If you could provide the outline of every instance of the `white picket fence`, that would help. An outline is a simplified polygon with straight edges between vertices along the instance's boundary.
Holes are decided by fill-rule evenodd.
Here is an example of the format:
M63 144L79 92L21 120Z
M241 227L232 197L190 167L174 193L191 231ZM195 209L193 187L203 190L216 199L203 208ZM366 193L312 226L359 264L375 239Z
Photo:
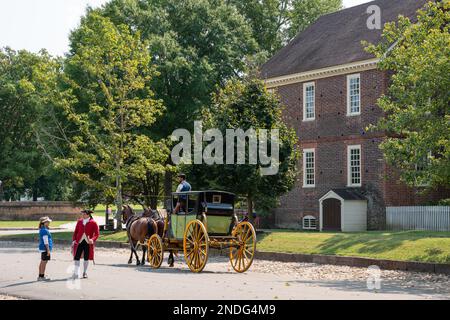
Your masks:
M450 231L450 206L410 206L406 207L386 207L386 225L388 230L419 230L442 231Z

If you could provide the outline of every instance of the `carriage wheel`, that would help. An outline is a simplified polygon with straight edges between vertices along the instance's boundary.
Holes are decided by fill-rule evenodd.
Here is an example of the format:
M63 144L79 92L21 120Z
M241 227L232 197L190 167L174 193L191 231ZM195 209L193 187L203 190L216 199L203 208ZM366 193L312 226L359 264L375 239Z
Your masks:
M251 265L253 261L256 249L256 234L255 230L253 226L250 222L245 221L240 223L239 223L233 231L232 236L236 238L238 245L230 247L230 261L232 266L235 271L241 273L247 271Z
M183 242L184 254L185 260L189 268L194 272L201 272L204 268L206 264L208 258L209 246L209 239L206 228L202 222L198 220L194 220L189 222L185 230Z
M164 255L164 252L163 245L161 237L157 234L153 234L149 239L147 243L148 250L147 252L148 260L150 264L151 267L156 269L160 267L162 263Z

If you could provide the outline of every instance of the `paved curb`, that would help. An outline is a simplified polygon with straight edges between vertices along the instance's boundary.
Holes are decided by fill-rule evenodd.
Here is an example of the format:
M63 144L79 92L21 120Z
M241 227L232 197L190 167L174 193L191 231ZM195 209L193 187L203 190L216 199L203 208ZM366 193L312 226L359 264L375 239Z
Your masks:
M374 264L384 270L395 270L421 272L438 273L450 275L450 264L431 263L421 262L403 261L376 259L365 258L328 255L298 254L270 252L264 252L256 251L255 259L263 260L285 262L313 263L320 264L340 265L358 267L368 267ZM129 243L111 241L96 241L96 248L129 248ZM10 238L2 239L0 236L0 241L21 242L36 242L38 238ZM61 245L71 245L71 240L55 240L54 243Z
M385 270L396 270L422 272L435 273L440 273L450 275L450 264L430 263L422 262L402 261L353 257L326 255L300 254L268 252L261 252L257 251L255 258L261 260L288 262L292 262L315 263L320 264L343 265L357 267L368 267L372 265L375 265Z
M16 228L12 227L10 228L0 228L0 231L36 231L37 233L38 229L36 228L31 228L33 227L26 228L28 227L22 228ZM70 231L70 229L63 228L59 227L56 227L51 229L52 230L66 230Z
M95 245L98 248L129 248L130 245L128 243L113 241L97 241ZM38 241L38 237L32 238L14 238L10 237L2 239L0 236L0 241L16 242L27 243L33 243ZM73 242L69 240L54 240L53 243L57 245L66 245L70 246Z

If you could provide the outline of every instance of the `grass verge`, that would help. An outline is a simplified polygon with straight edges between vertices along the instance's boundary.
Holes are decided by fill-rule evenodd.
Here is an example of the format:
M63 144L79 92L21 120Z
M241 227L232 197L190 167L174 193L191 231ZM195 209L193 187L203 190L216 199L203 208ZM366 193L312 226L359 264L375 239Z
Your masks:
M127 242L127 236L126 231L117 232L107 231L100 231L100 235L98 240L106 241ZM19 234L17 235L4 235L0 236L1 239L19 239L17 238L24 239L33 239L37 242L38 236L37 234ZM69 231L57 232L52 233L52 240L72 240L73 232Z
M271 230L270 232L260 235L258 241L257 247L259 251L333 255L373 258L378 259L443 263L450 263L450 232L409 231L395 232L385 232L379 231L355 233L309 232L304 232L284 230Z
M37 221L31 220L33 221L0 221L0 228L35 228L37 229L39 222ZM68 224L74 221L52 221L51 223L51 227L59 227L64 224Z
M276 252L331 255L361 257L379 259L441 263L450 263L450 232L407 231L399 232L381 232L383 231L352 233L312 232L304 232L285 230L271 230L258 236L257 250L262 251ZM102 231L98 240L108 241L127 242L127 236L125 231L118 232ZM71 240L73 232L56 232L52 234L54 240ZM1 239L16 238L26 238L38 240L36 234L23 234L19 235L6 235L0 236Z

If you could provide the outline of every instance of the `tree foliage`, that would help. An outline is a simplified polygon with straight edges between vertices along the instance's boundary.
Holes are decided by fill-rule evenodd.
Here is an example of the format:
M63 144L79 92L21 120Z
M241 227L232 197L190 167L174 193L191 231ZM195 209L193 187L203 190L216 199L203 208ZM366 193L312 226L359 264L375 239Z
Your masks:
M189 167L189 177L193 180L194 184L202 188L217 188L230 191L248 198L250 212L253 200L259 210L267 210L276 206L279 197L293 187L297 175L296 165L298 160L297 137L294 131L286 126L281 118L281 106L277 96L267 91L263 82L253 78L247 78L243 80L232 80L214 95L214 102L212 106L203 110L203 121L204 129L216 128L221 131L226 143L226 130L231 128L236 129L240 128L245 131L252 128L257 132L261 129L279 129L279 169L277 174L271 175L262 175L261 171L264 166L259 160L257 165L249 164L249 152L245 154L246 164L225 164L204 165L194 165ZM235 142L234 151L235 158L239 152ZM249 146L249 140L245 139L246 151ZM227 158L227 151L224 147L224 158ZM268 148L270 151L270 142Z
M169 136L177 127L191 128L195 117L199 115L199 109L211 103L211 94L217 85L223 85L227 79L243 73L246 69L246 57L257 53L258 47L252 36L252 30L234 6L227 5L225 0L112 0L100 12L111 19L116 24L127 24L131 30L139 30L143 40L148 41L152 64L156 66L160 76L153 79L152 84L157 98L162 99L167 110L160 122L153 126L153 134L162 138Z
M380 98L378 102L380 106L386 113L386 117L379 122L375 129L388 131L389 137L380 145L388 162L401 170L401 178L411 185L424 185L431 188L439 186L448 186L450 179L450 113L450 57L450 35L449 31L450 11L450 3L445 1L438 3L428 3L426 9L418 11L418 22L412 23L408 18L400 17L397 23L390 23L385 26L380 44L368 46L368 51L374 54L381 59L379 65L381 69L393 71L390 87L387 94Z
M328 13L334 12L342 8L342 0L249 0L245 1L239 0L230 0L248 20L253 30L253 36L259 44L261 50L265 51L269 57L279 50L299 33L306 29L310 24L314 22L321 16Z
M156 66L159 76L153 78L151 84L157 98L162 100L167 110L160 120L146 133L157 139L167 138L177 127L192 129L194 120L200 116L200 108L211 104L211 94L217 85L223 85L227 79L245 73L248 67L248 61L258 60L252 57L258 52L258 46L252 36L252 30L243 16L239 14L235 7L227 5L226 0L113 0L98 11L117 25L126 24L132 32L139 30L142 41L148 41L152 64ZM170 192L172 185L171 175L168 171L164 177L151 175L153 183L146 186L153 196L158 196L162 193L158 184L164 181L166 197Z
M23 50L19 52L6 48L0 50L0 178L6 198L18 199L22 194L29 193L36 199L38 194L44 195L49 199L57 199L66 198L68 185L55 174L51 162L44 155L38 144L37 134L44 124L41 115L57 103L57 79L61 64L44 51L34 54Z
M65 105L65 113L70 124L69 153L64 157L58 159L59 166L70 170L75 178L88 186L95 195L99 191L106 197L115 197L117 206L120 211L122 205L123 185L133 179L142 178L149 170L162 172L166 169L164 163L169 151L163 140L155 142L148 136L142 133L142 129L149 128L163 112L164 108L160 100L155 99L150 83L157 73L152 65L147 43L141 41L139 33L131 33L128 27L121 25L117 26L108 19L90 11L83 19L79 28L71 34L71 51L65 62L66 87L73 93L73 102Z

